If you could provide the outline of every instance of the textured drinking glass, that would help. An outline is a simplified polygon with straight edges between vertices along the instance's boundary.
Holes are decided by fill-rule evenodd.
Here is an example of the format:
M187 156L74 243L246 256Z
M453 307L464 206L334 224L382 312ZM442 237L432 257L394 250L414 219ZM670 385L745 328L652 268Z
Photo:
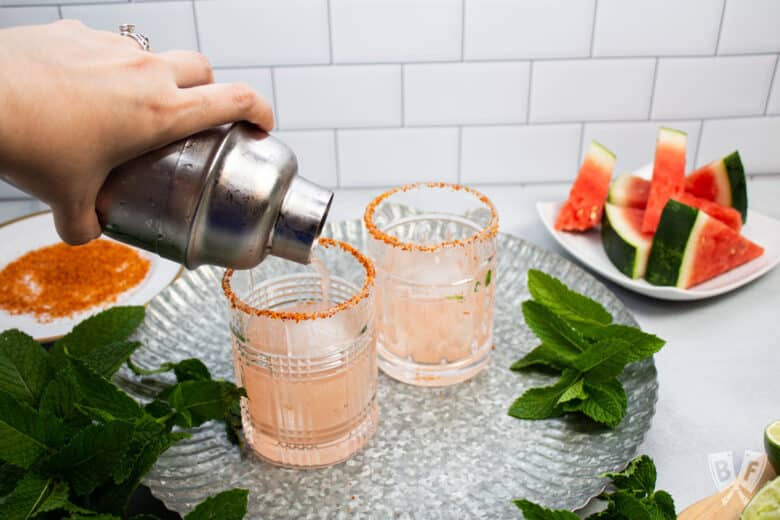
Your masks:
M377 268L377 348L380 368L394 379L419 386L443 386L458 383L474 376L487 365L491 351L496 273L496 241L499 219L491 201L479 192L462 186L439 183L404 185L384 193L370 203L364 215L364 223L368 233L367 249Z
M289 467L322 467L345 460L365 445L376 429L377 421L376 387L377 375L374 318L374 267L368 259L346 243L321 237L315 250L312 267L270 257L250 271L226 270L222 283L229 305L229 319L237 381L247 391L247 398L242 399L242 420L246 439L256 453L268 462Z

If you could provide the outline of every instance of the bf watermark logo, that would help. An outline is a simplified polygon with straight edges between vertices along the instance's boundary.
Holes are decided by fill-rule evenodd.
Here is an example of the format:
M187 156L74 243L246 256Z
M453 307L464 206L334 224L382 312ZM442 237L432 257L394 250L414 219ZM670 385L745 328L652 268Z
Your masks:
M711 475L719 491L729 490L723 494L721 500L724 505L736 497L746 505L756 488L760 484L767 465L767 460L762 451L745 450L739 475L735 470L733 452L721 452L709 454L708 459Z

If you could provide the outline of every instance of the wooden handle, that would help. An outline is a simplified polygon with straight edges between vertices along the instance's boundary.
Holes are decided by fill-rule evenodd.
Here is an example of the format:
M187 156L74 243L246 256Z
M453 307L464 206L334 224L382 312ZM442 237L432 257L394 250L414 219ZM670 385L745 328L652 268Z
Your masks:
M694 503L677 516L678 520L738 520L741 513L749 501L765 483L774 478L775 473L771 465L766 460L766 455L757 460L763 461L764 470L759 477L756 485L750 488L746 482L750 468L749 464L735 481L718 493Z

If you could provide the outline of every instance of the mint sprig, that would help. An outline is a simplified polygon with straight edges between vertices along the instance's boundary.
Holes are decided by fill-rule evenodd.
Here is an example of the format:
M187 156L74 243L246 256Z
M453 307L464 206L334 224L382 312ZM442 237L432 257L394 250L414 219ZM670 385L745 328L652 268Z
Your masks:
M612 481L608 491L598 497L606 502L606 509L588 516L586 520L676 520L675 502L667 492L655 489L656 481L656 468L651 458L645 455L641 455L630 462L624 471L599 475ZM580 517L569 511L547 509L527 500L514 500L515 505L521 509L526 520L574 520Z
M212 420L226 421L229 437L235 440L240 423L237 417L239 399L245 393L230 382L212 379L206 365L194 359L164 364L162 371L173 371L178 379L175 384L165 386L151 403L143 407L111 381L113 374L126 362L134 369L129 357L141 344L127 339L144 319L144 307L116 307L85 320L48 350L17 329L0 333L0 519L55 518L118 519L124 516L128 500L162 453L176 443L190 436L185 432L171 430L176 426L187 428ZM244 517L247 504L247 490L230 490L207 499L184 518L191 520L219 519L236 520Z
M528 274L528 286L532 299L522 303L522 312L527 326L541 340L541 344L511 366L512 371L541 370L560 375L557 382L549 386L529 389L510 406L509 415L522 419L537 420L560 416L567 413L580 413L609 428L615 428L622 420L627 410L627 396L618 378L623 372L627 364L639 361L656 353L664 346L664 341L635 327L611 323L614 319L601 304L572 290L556 278L532 268Z

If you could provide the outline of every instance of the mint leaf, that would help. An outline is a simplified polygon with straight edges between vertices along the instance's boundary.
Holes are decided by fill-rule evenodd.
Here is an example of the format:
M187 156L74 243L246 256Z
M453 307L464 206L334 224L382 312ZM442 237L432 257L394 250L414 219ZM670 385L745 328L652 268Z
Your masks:
M3 497L9 494L16 486L19 481L25 475L25 470L22 468L6 462L2 462L0 465L0 497Z
M610 500L614 505L614 509L624 518L632 520L653 520L647 508L643 502L630 493L620 489L610 496Z
M181 382L191 380L211 380L211 375L207 367L199 359L186 359L176 363L173 367L173 369L178 381Z
M0 392L0 459L22 468L28 468L41 456L51 449L61 446L64 441L65 427L57 418L47 414L41 414L24 403L16 401L13 397Z
M178 419L177 424L182 427L190 427L197 426L207 421L215 419L223 419L227 414L233 402L246 393L232 383L224 381L209 381L184 381L169 388L161 395L177 413Z
M0 336L0 390L17 399L22 400L31 405L36 406L46 385L52 376L47 357L47 353L40 344L27 334L15 329L3 332Z
M586 379L584 386L585 391L588 395L588 399L581 402L575 409L583 413L595 421L611 428L616 427L621 421L625 415L627 407L627 398L624 390L619 381L615 379L601 383L595 384Z
M159 423L151 416L146 415L136 422L132 437L128 449L123 456L118 458L112 472L112 478L116 484L120 484L128 479L131 475L146 445L166 432L167 428L163 425Z
M140 342L130 341L118 341L95 347L85 354L79 357L81 361L99 375L109 378L121 367L135 350L142 345Z
M658 352L665 345L665 341L654 335L643 332L639 328L630 326L615 324L607 326L593 329L593 335L594 339L616 339L628 342L630 346L626 360L627 363L638 361L651 356Z
M143 306L117 306L95 315L83 321L74 327L71 332L56 342L53 349L59 351L66 351L72 356L78 358L85 355L95 349L110 343L122 341L128 338L142 322L144 318L145 310Z
M66 482L57 482L52 485L50 494L44 499L36 509L35 514L63 509L64 510L69 510L78 509L82 512L88 511L77 507L70 503L69 498L69 488Z
M583 372L587 372L597 368L607 367L603 371L609 370L610 373L615 372L617 373L611 377L615 377L621 373L626 365L626 361L631 345L627 342L619 339L609 338L604 338L592 344L583 352L575 358L574 363L575 368Z
M575 355L584 350L590 345L581 334L569 324L540 303L532 301L525 301L522 305L522 311L526 324L543 343L563 353Z
M676 520L677 516L674 501L670 494L662 490L654 492L652 496L648 498L651 502L648 508L654 520Z
M579 399L582 400L589 398L584 389L584 379L579 379L567 388L558 400L557 404L567 403L568 402Z
M544 508L527 500L524 499L520 500L513 500L513 502L518 508L522 510L525 520L579 520L579 518L576 514L569 511L559 510L552 510Z
M623 472L608 472L599 476L611 479L613 485L616 489L630 492L639 497L642 497L650 494L654 491L657 477L656 468L651 458L646 455L643 455L632 460Z
M116 460L124 455L134 430L134 424L119 421L115 421L107 424L98 424L87 427L75 435L66 446L44 463L43 467L46 471L62 475L69 483L75 493L80 496L88 494L100 484L104 482L110 477Z
M189 513L182 518L185 520L242 520L246 514L247 506L248 490L244 489L232 489L210 497L199 504Z
M521 359L515 362L510 368L514 371L518 371L534 367L555 368L553 369L563 370L567 368L574 368L573 364L575 356L567 350L555 348L543 343L527 354Z
M68 358L66 366L58 372L57 379L63 379L63 385L71 385L67 391L74 396L74 402L90 408L97 409L117 419L131 421L142 416L144 412L135 400L123 392L115 385L89 368L80 361Z
M509 415L517 418L535 420L543 419L560 415L563 411L558 406L561 397L571 385L577 381L578 375L577 371L565 370L558 382L551 386L529 389L519 398L513 403L509 410Z
M0 504L0 518L11 520L31 518L35 513L38 506L44 502L51 488L52 484L51 479L45 478L33 473L28 473L17 485L14 489Z
M594 323L606 325L612 322L612 316L602 305L595 301L570 289L559 280L541 271L531 268L528 272L528 287L533 299L549 308L561 317L574 322Z

